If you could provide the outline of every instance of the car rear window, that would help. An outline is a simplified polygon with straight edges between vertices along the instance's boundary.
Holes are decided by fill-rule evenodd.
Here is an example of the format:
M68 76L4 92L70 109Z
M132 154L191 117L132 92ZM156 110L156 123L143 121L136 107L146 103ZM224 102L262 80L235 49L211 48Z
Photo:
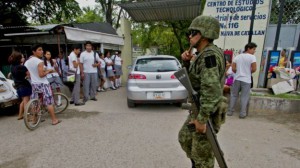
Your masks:
M180 66L178 62L176 59L170 58L143 58L137 60L134 70L136 71L149 72L163 72L176 71L178 70Z

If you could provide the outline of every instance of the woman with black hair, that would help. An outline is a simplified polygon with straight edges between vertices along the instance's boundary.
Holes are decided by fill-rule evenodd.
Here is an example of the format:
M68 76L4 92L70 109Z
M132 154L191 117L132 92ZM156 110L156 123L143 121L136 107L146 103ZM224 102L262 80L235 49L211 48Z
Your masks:
M50 84L52 89L56 89L57 92L61 92L60 87L64 85L63 84L60 78L58 73L57 72L58 68L56 62L55 64L55 60L51 58L51 53L50 51L46 51L44 57L45 55L44 63L45 69L48 70L52 70L55 72L47 74L47 80L48 80ZM58 105L61 104L61 98L59 94L58 99Z
M116 90L115 85L115 75L113 71L113 66L114 64L112 58L111 60L111 55L109 51L108 50L105 54L105 58L104 58L106 65L106 75L110 82L111 83L107 83L110 84L111 87L109 87L113 90Z
M106 63L104 59L104 54L102 53L99 54L100 58L100 62L101 62L99 70L99 75L100 81L99 88L97 90L98 92L102 92L106 91L104 87L104 85L106 81L105 78L106 80L106 70L105 72Z
M19 109L18 121L19 120L23 119L24 108L30 99L30 95L32 94L32 89L31 85L27 79L26 79L29 75L29 73L27 69L24 65L22 65L24 61L24 56L19 52L15 51L11 54L9 62L12 64L11 69L11 74L14 81L15 86L19 98L23 100L22 101L20 104Z

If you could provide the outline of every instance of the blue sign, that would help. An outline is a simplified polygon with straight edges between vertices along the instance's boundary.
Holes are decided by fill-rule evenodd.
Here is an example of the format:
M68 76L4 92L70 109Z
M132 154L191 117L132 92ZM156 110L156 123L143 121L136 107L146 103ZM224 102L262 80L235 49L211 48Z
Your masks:
M292 59L293 57L293 68L296 68L300 66L300 51L296 51L291 54L293 54Z
M278 63L280 56L280 51L270 51L270 67L277 66L278 64Z

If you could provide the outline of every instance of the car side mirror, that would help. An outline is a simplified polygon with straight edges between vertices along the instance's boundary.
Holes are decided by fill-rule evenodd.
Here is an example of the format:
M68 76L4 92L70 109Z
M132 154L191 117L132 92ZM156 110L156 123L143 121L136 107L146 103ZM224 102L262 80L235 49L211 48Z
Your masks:
M132 65L128 65L130 66L127 66L127 69L131 70L132 69Z

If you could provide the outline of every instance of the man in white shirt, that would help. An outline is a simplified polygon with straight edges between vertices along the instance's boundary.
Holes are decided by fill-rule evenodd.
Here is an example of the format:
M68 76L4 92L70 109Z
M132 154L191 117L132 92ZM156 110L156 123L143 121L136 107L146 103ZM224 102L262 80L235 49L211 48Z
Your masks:
M55 115L54 110L54 105L53 107L54 102L54 98L53 97L51 88L49 83L46 77L49 74L55 72L53 69L48 70L44 70L44 63L41 59L43 55L43 50L41 45L36 45L32 47L32 51L33 55L25 63L25 65L28 70L30 74L32 89L32 93L31 98L38 98L38 92L42 92L43 94L43 104L47 106L48 111L52 120L52 125L55 125L61 122L61 120L58 120Z
M97 101L96 97L96 91L98 84L98 67L100 64L100 59L98 53L94 52L92 49L92 43L89 41L88 40L85 44L85 51L81 53L80 60L80 69L81 77L83 80L84 100L84 102L88 101L89 99L92 100Z
M72 92L72 97L70 103L73 104L74 102L75 106L80 106L86 104L82 102L79 102L80 98L80 82L81 84L80 74L79 61L78 54L80 53L81 47L78 45L74 45L73 47L73 51L70 53L69 58L69 71L74 72L75 76L75 80L74 85Z
M234 109L235 104L240 92L241 92L240 101L241 99L241 107L239 117L244 119L247 115L246 109L249 101L250 96L251 82L252 84L251 78L251 74L255 72L257 67L256 62L256 58L253 54L255 53L257 45L256 44L251 42L252 43L248 43L245 47L245 52L237 56L233 59L232 68L232 70L235 74L234 82L231 89L230 104L229 109L227 113L228 116L232 116Z

